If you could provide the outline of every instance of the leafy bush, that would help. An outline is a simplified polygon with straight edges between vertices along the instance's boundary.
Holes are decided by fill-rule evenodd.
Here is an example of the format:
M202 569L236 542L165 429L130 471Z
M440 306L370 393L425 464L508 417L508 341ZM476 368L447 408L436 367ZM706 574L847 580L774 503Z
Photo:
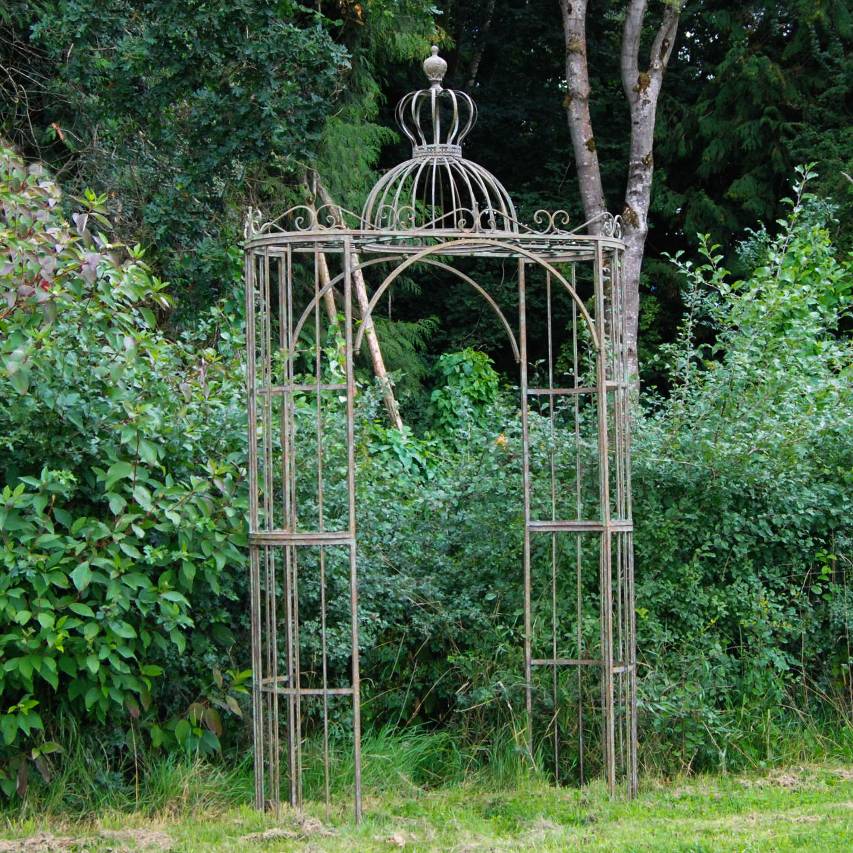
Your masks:
M754 268L747 280L731 281L714 246L703 241L704 264L675 261L686 279L689 309L679 343L669 349L669 372L675 387L668 399L659 399L637 425L634 460L640 649L648 667L642 683L649 725L663 738L679 734L685 763L718 760L739 719L779 715L784 704L807 715L820 698L834 697L843 709L850 686L852 601L847 586L852 534L848 509L853 495L853 349L844 328L850 318L853 269L831 244L827 205L808 195L805 182L813 175L802 170L788 217L773 238L763 229L742 246L742 255ZM715 336L713 345L693 344L698 324L708 325Z
M61 710L121 726L141 715L149 723L184 712L200 682L180 669L189 629L200 619L207 627L202 646L232 644L234 626L222 602L237 599L243 556L245 495L240 491L244 451L240 372L241 340L221 311L214 312L195 335L169 341L157 327L156 311L167 306L163 283L153 276L137 250L111 244L103 232L99 198L88 197L89 212L76 216L75 234L56 212L57 190L37 166L28 168L7 149L0 156L0 199L4 212L0 243L5 249L2 283L7 299L0 317L0 427L4 486L0 507L0 547L5 571L0 582L2 733L7 754ZM208 713L207 746L215 746L219 720ZM182 674L167 686L163 671ZM192 737L183 725L176 733Z

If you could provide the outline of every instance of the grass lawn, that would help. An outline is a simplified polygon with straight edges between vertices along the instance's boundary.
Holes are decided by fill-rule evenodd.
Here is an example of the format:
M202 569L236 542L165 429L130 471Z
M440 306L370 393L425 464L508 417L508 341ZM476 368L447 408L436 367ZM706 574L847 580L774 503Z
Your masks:
M534 780L503 791L471 783L421 791L402 779L398 793L368 794L365 798L365 820L356 828L350 819L348 803L340 799L327 815L323 804L309 804L302 818L287 810L278 818L259 814L246 805L230 806L210 801L174 802L152 814L107 811L92 819L6 817L0 851L75 851L166 850L180 851L325 850L514 850L701 851L853 851L853 769L835 765L810 765L749 775L701 777L660 782L645 780L639 798L633 802L608 799L599 785L580 789L556 789Z

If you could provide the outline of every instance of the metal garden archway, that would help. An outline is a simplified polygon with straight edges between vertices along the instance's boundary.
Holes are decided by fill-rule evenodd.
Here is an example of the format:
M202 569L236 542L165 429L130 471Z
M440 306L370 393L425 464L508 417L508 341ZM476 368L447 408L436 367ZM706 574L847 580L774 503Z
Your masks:
M326 799L330 798L331 729L345 729L351 737L356 818L361 817L361 710L356 503L354 360L362 332L356 326L353 305L354 273L380 264L393 265L369 300L370 313L400 273L439 269L473 287L496 314L509 335L519 367L524 525L519 581L524 601L523 697L529 747L539 741L551 744L555 779L568 764L577 782L601 773L613 793L621 783L630 797L637 789L636 672L630 461L629 402L619 220L608 215L591 234L569 228L565 212L537 212L530 227L519 222L510 195L494 176L462 156L461 144L477 114L469 96L442 87L446 65L435 48L424 64L430 86L402 98L397 117L413 145L412 159L383 175L358 215L337 207L298 207L267 223L252 210L246 224L245 257L250 504L249 530L256 805L277 809L282 799L300 807L305 762L321 764ZM475 261L481 270L492 262L515 269L513 304L503 305L465 266ZM554 327L555 309L560 299L570 322L560 349ZM324 293L335 291L342 311L333 319L322 310ZM319 628L319 642L308 642L302 627L306 610ZM306 756L306 715L320 734Z

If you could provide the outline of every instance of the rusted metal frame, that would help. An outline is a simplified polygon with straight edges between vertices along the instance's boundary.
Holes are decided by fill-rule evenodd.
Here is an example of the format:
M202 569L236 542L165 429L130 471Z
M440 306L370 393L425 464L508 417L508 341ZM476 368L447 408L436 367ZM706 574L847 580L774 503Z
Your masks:
M279 396L286 394L302 392L303 393L313 393L317 391L318 385L315 383L295 383L292 385L273 385L268 389L262 389L258 393ZM322 384L319 386L321 391L346 391L346 385L342 383L337 384Z
M635 797L638 792L637 678L635 597L634 586L633 532L632 528L624 533L623 543L625 598L626 640L625 659L627 663L627 764L627 778L628 797ZM629 383L627 353L627 322L625 310L625 296L621 252L614 250L614 272L619 302L618 319L620 331L620 366L617 381L620 385L616 392L622 400L620 426L622 430L624 519L632 521L631 444L631 392Z
M622 375L624 344L621 319L623 312L622 299L616 267L616 252L608 252L605 267L609 274L609 286L604 292L610 294L607 317L611 372L611 380L614 384L613 393L613 425L615 500L615 513L617 518L625 519L625 465L623 441L624 437L624 402L619 381ZM625 660L627 635L625 620L626 611L625 588L624 542L622 536L616 536L616 639L617 655L620 660ZM628 705L628 690L627 667L618 668L618 706L619 770L627 781L628 767L630 711Z
M623 341L620 322L621 300L613 252L608 255L608 266L610 274L609 287L611 302L608 320L610 325L612 377L617 383L621 373ZM624 518L625 505L624 496L623 398L618 385L612 392L613 421L614 425L615 511L617 517ZM624 549L623 537L618 535L615 539L616 631L617 657L626 660L627 627L625 620L626 615ZM626 783L628 778L628 729L630 718L628 703L628 691L627 668L623 666L618 672L618 745L619 771Z
M601 667L603 664L602 660L597 658L568 658L560 657L558 658L533 658L531 662L533 666L545 666L549 667L558 666L590 666ZM627 669L629 666L622 662L614 662L612 669L615 672Z
M454 275L472 287L484 298L498 318L508 335L515 360L519 360L518 345L511 326L495 300L478 282L453 266L440 261L429 258L424 258L421 263L439 268ZM314 304L337 285L343 279L343 272L328 281L305 308L295 328L295 337L297 341L303 326L314 309ZM354 270L362 270L369 266L392 261L400 261L401 255L391 255L361 262L353 267ZM356 340L356 352L360 351L361 335Z
M303 531L293 532L281 530L259 532L255 534L250 534L250 542L254 544L267 545L294 546L298 545L307 546L323 546L348 545L353 541L349 531L333 531L311 532Z
M295 449L293 423L293 396L289 393L283 393L281 405L280 440L282 451L282 479L283 525L285 532L291 534L295 533L296 503L294 468L295 464ZM284 546L284 580L286 679L287 683L298 690L300 683L300 676L295 661L295 650L298 643L298 635L294 633L293 610L293 582L296 569L296 550L292 541L280 540ZM286 386L293 386L293 363L290 353L292 346L289 317L292 311L293 289L292 249L288 244L285 256L285 284L282 303L279 307L279 323L283 335L282 366ZM297 725L297 709L294 695L287 695L287 706L288 801L295 808L299 806L296 751Z
M528 388L527 395L534 396L571 396L587 394L597 394L599 389L595 386L579 386L572 388Z
M574 412L575 483L576 493L576 521L582 520L582 467L580 451L579 410L580 390L580 377L577 324L578 320L576 304L572 301L572 336L574 399ZM576 625L577 659L583 659L583 639L582 550L581 536L575 535L576 559ZM578 704L577 709L578 733L579 778L580 784L584 785L584 716L582 672L579 667L577 675ZM576 268L572 263L571 272L571 286L576 290Z
M346 237L344 244L345 361L347 392L346 396L348 524L353 543L349 545L351 626L351 672L353 711L354 808L356 824L362 819L361 738L358 591L356 539L355 462L354 406L355 394L352 300L352 241Z
M322 395L322 353L319 292L320 288L320 254L315 252L314 299L316 407L316 429L317 451L316 465L317 475L317 492L318 532L323 532L325 527L324 510L324 454L323 443L324 437ZM319 564L321 635L323 749L324 795L327 811L330 807L330 781L328 679L327 639L326 620L326 579L325 548L321 545L318 556Z
M256 314L255 273L256 255L247 252L245 260L245 307L247 366L247 409L249 452L248 466L249 480L249 531L257 530L259 521L258 498L256 381ZM250 544L250 612L253 680L252 680L255 800L256 809L264 810L264 788L263 697L261 692L262 670L262 648L259 546Z
M264 611L266 646L265 660L267 677L277 677L277 656L275 602L275 554L272 548L264 546ZM272 411L270 394L262 396L263 502L263 528L275 527L274 506L274 482L272 436ZM268 388L273 382L272 354L270 258L268 250L263 252L261 286L261 354L263 387ZM270 800L274 808L278 808L278 794L277 779L279 736L276 711L278 698L266 695L266 716L267 772L270 789Z
M574 288L554 266L542 257L519 245L484 237L467 237L451 240L446 243L431 245L409 256L403 261L386 277L373 294L368 305L367 314L371 314L384 293L403 272L411 266L422 261L430 255L460 249L475 250L479 247L499 246L511 250L519 261L530 261L548 271L563 287L569 294L586 322L595 350L600 348L597 327L585 305L576 292ZM358 351L363 333L362 325L356 339L356 352ZM601 248L597 242L599 254ZM526 393L522 398L526 400Z
M325 688L289 687L275 684L266 684L261 687L265 692L269 692L287 696L294 696L298 693L301 697L315 697L326 698L330 696L350 696L354 693L352 687L329 687Z
M624 534L617 537L617 556L620 609L618 613L620 640L620 656L626 663L621 670L621 701L622 724L619 737L624 743L622 763L628 797L636 796L637 789L636 677L635 626L631 511L630 500L630 390L627 380L627 358L624 301L624 286L621 274L621 259L618 251L613 250L611 260L611 281L612 305L611 309L614 399L614 421L617 438L617 513L629 523Z
M556 522L556 469L555 450L556 440L554 394L547 396L548 404L550 436L549 462L551 511L551 520ZM556 662L557 656L557 532L551 531L551 630L552 657ZM554 388L553 353L552 295L550 273L546 272L546 323L548 386L550 390ZM559 736L558 667L555 663L552 667L552 687L554 766L555 783L559 784Z
M351 239L356 250L362 251L367 247L372 253L395 246L402 246L411 252L406 242L419 238L442 240L449 244L461 240L473 240L488 239L501 253L502 257L513 256L518 246L555 262L594 261L596 246L623 251L625 245L619 237L563 232L538 233L534 232L497 232L485 229L480 230L451 228L401 228L377 229L353 228L342 226L315 225L298 230L274 230L255 233L243 242L244 251L261 251L265 247L280 248L284 239L297 238L303 246L305 241L322 241L336 248L343 237Z
M610 495L606 380L607 360L604 307L603 261L601 245L597 243L594 270L594 282L598 339L601 345L596 354L597 383L600 390L597 396L598 422L599 499L601 518L604 528L600 535L599 561L600 565L600 640L602 665L601 676L602 700L602 745L606 778L609 792L614 795L616 786L614 727L614 718L612 626L613 610L611 560Z
M291 615L292 657L293 674L289 683L295 688L291 698L294 710L294 725L291 731L291 746L293 757L295 783L292 787L295 791L294 806L301 811L303 800L302 732L302 696L301 633L299 609L299 547L290 544L287 549L290 553L291 581L290 585L291 603ZM296 533L299 521L296 430L296 416L294 395L284 395L283 401L288 411L287 424L288 440L291 452L288 469L290 480L290 517L287 527ZM295 385L295 361L296 357L293 325L294 303L293 275L291 265L285 310L287 348L284 352L286 365L285 384Z
M524 674L527 746L531 763L533 762L532 709L532 653L531 578L530 488L529 429L528 421L529 403L527 392L528 372L525 258L518 258L518 295L520 362L520 393L522 436L522 479L524 524L523 557L524 635Z
M621 326L621 278L618 273L618 253L613 252L611 291L614 302L610 307L615 316L609 324L600 304L604 294L603 263L603 252L600 243L596 252L596 312L595 325L589 328L596 347L596 384L590 387L580 385L580 364L578 358L577 322L579 321L576 297L573 301L573 354L575 362L574 388L556 390L553 379L552 297L550 275L546 284L548 291L549 333L549 389L532 389L526 387L527 371L526 275L525 266L529 263L538 263L548 270L548 265L540 262L538 258L519 257L519 321L524 345L523 374L523 421L527 421L529 414L528 398L541 394L548 399L549 419L554 417L555 403L554 398L564 392L573 397L575 410L576 496L576 520L563 522L556 521L556 470L551 459L552 522L530 522L530 482L529 433L523 437L526 451L525 465L527 478L524 497L526 506L525 541L525 593L526 677L528 740L532 747L532 666L547 665L552 668L552 688L556 697L557 691L553 683L553 672L557 663L590 660L583 655L581 566L582 553L580 532L599 533L601 537L600 572L602 582L602 663L589 664L602 667L602 706L603 710L605 767L610 786L615 774L615 759L612 742L608 743L608 726L612 727L614 712L612 691L614 674L623 673L624 694L621 698L625 737L625 769L628 776L629 794L636 790L636 718L634 710L636 699L633 600L633 562L631 553L629 439L629 426L627 418L627 386L624 380L624 346ZM317 545L324 555L326 545L343 545L349 548L350 564L353 643L353 688L330 688L325 678L323 690L309 690L301 686L298 659L298 643L293 644L294 666L297 677L292 680L285 676L283 685L276 681L277 688L267 687L262 690L283 694L297 706L297 734L301 724L301 709L298 704L302 695L316 695L324 699L324 705L329 695L344 695L348 689L354 694L354 730L358 772L356 782L356 811L360 817L360 709L358 705L357 590L354 513L354 464L349 467L349 481L351 500L351 523L349 531L324 531L322 521L317 532L296 532L295 504L285 515L284 529L258 530L258 524L250 536L250 544L258 564L259 548L269 544L269 551L275 551L274 546L282 547L289 558L285 573L286 584L290 578L292 588L286 598L294 609L294 618L286 620L295 629L298 640L298 600L296 556L297 545ZM557 658L555 643L556 628L555 545L557 532L573 532L576 539L578 608L577 613L578 643L578 658ZM538 532L548 532L552 539L552 658L532 660L531 551L531 535ZM599 483L601 521L595 522L583 519L582 492L582 462L579 437L579 396L584 393L597 394L599 437L599 459L604 454L605 464L599 468ZM293 393L313 391L318 395L318 465L322 468L322 395L322 366L315 363L315 382L303 387L293 379L293 361L289 357L286 370L288 374L285 383L273 386L269 380L259 390L256 377L253 382L252 401L258 396L266 401L279 394L283 397L282 416L289 429L284 429L283 442L289 445L284 464L287 470L285 491L295 499L295 464L290 449L294 446L292 430L295 426L293 418ZM612 572L605 580L604 564L611 566L614 555L617 562L619 601L617 623L620 634L618 660L626 662L608 666L605 661L614 659L612 624L613 612ZM352 435L352 398L354 394L354 381L352 377L352 319L350 316L348 363L348 440ZM578 705L580 773L583 780L584 746L583 701L582 682L578 682ZM610 487L609 462L611 451L614 455L616 507L611 506L609 491ZM299 778L299 790L297 800L301 802L301 735L297 735L294 746L297 752L298 773L291 775ZM613 391L613 449L608 446L609 391ZM260 755L264 752L263 704L259 702L255 706L261 708L261 730L256 732L256 739L261 746ZM292 299L288 299L290 337L289 348L291 354L296 342L292 340ZM555 768L559 768L559 740L555 725ZM253 273L251 269L252 262L247 265L247 300L251 291L249 286ZM320 344L317 327L317 308L315 312L315 338L319 354ZM274 591L274 565L271 569L273 576L267 578L267 586ZM271 356L272 348L268 347L261 362L266 364ZM318 470L318 501L322 487L322 472ZM255 645L263 650L263 642L253 644L253 664L255 664ZM292 275L286 275L287 287L292 290ZM569 292L574 296L574 268ZM351 263L347 261L344 275L351 274ZM552 456L554 452L554 427L552 423ZM317 304L318 283L315 278L315 300ZM269 264L268 254L264 253L263 263ZM253 433L257 439L258 427L256 422ZM264 445L266 455L270 444L268 440ZM325 602L321 600L321 611L325 611ZM261 631L253 629L253 639ZM267 669L275 670L275 666L267 663ZM291 249L289 243L285 250L289 256ZM608 691L611 696L610 708L607 701ZM268 737L266 747L271 745L272 737ZM265 487L265 493L272 494L272 489ZM259 586L255 597L260 601ZM264 277L269 285L269 271ZM616 543L612 542L614 534L618 534ZM353 441L347 440L352 452ZM253 465L250 459L250 480ZM271 517L269 527L273 527L274 521ZM247 349L250 344L247 331ZM254 417L250 410L250 423ZM616 555L612 554L615 543ZM255 405L255 420L258 411ZM615 511L616 519L610 516ZM609 608L604 606L609 600Z
M571 532L576 533L599 532L609 529L611 533L618 532L629 532L632 528L632 523L627 521L611 520L606 522L587 520L566 520L546 521L538 520L530 522L529 526L532 533L548 533Z

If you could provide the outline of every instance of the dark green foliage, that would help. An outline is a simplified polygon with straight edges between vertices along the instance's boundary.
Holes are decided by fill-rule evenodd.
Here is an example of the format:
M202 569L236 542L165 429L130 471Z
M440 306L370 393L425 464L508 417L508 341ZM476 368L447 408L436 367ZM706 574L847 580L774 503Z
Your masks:
M32 12L31 40L55 64L46 118L62 130L62 139L72 155L70 165L83 184L110 191L110 211L123 232L133 231L140 241L153 248L162 272L181 284L185 303L203 305L239 273L239 262L232 248L239 237L242 214L238 206L248 192L259 201L267 195L265 182L299 174L301 165L315 156L331 101L346 64L346 52L333 42L326 19L294 2L251 2L244 0L210 3L59 0Z
M343 5L326 18L315 4L286 0L219 0L215 2L149 2L142 0L53 0L38 5L16 0L0 21L6 36L0 66L7 70L0 96L4 109L0 131L67 172L66 186L108 193L108 209L120 233L140 241L179 295L179 316L194 316L227 290L240 273L237 245L247 204L272 212L301 196L300 186L309 167L317 167L343 204L364 193L379 144L389 140L389 130L373 123L381 96L375 64L422 54L426 50L431 8L421 1Z

